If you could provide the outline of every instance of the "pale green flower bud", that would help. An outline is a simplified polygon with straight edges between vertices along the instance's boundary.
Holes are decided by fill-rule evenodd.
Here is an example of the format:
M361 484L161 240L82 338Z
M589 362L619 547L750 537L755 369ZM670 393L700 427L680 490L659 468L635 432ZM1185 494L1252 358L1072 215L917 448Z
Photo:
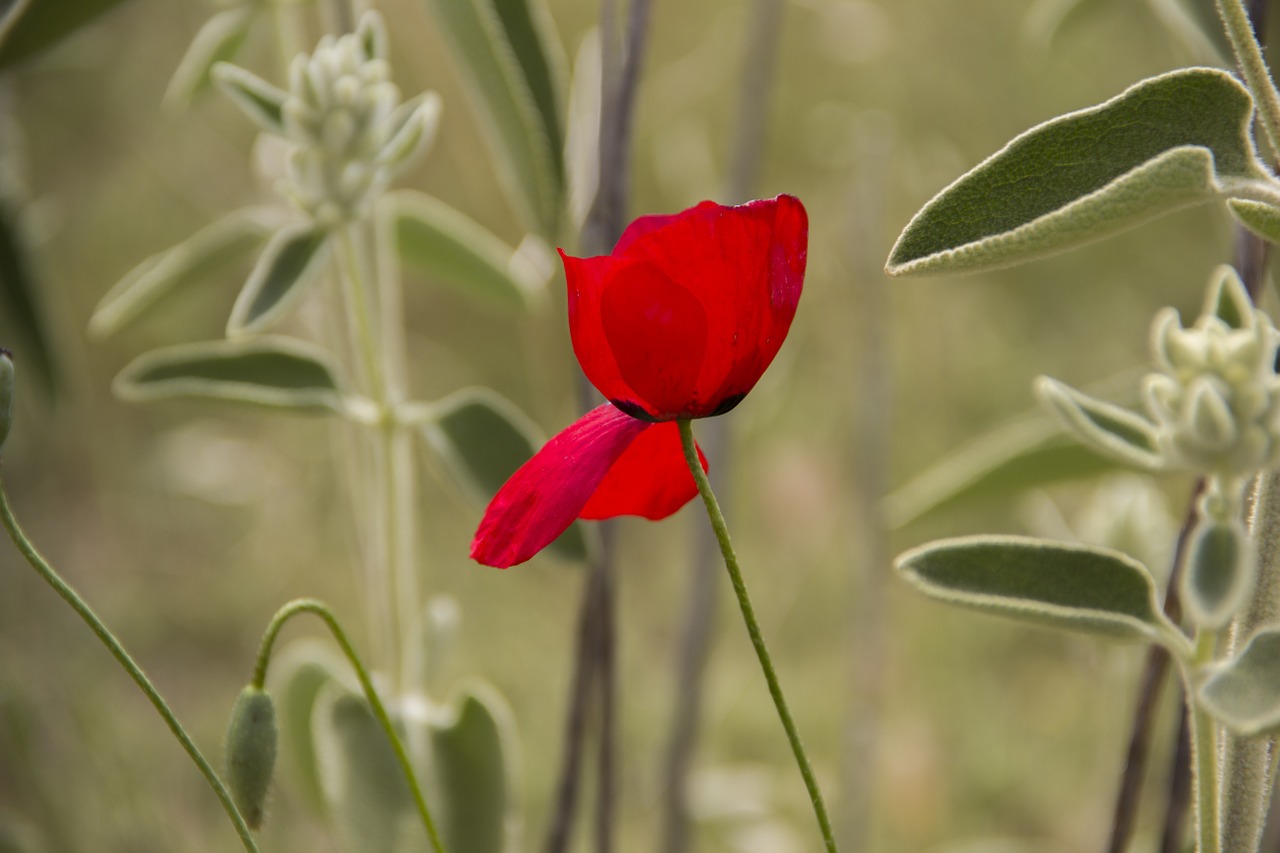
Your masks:
M1169 465L1227 478L1243 476L1275 467L1280 460L1280 381L1274 370L1278 335L1267 317L1253 307L1236 273L1224 267L1209 288L1205 309L1193 327L1184 329L1176 311L1167 308L1158 313L1152 325L1152 347L1160 373L1146 377L1143 390L1147 409L1154 422L1158 444Z
M281 110L283 133L293 145L283 191L318 223L332 225L368 214L373 202L411 157L422 151L434 130L435 101L419 98L403 104L400 91L390 80L390 67L385 58L386 34L380 17L371 12L364 15L356 32L338 37L324 36L312 54L295 57L288 69L289 89Z

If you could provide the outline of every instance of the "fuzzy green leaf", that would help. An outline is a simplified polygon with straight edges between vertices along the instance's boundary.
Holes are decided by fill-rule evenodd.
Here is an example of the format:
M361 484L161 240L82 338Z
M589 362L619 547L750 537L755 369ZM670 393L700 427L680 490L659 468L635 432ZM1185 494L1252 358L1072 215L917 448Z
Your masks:
M925 594L946 602L1045 625L1112 636L1119 639L1164 641L1177 630L1167 622L1156 603L1154 583L1146 567L1125 555L1101 548L1014 536L979 536L933 542L902 554L895 562L899 571Z
M1130 465L1147 470L1160 470L1164 465L1154 426L1129 410L1092 397L1047 377L1040 377L1035 384L1036 394L1044 405L1051 410L1076 438L1095 450Z
M249 341L217 341L178 345L146 353L124 368L112 385L118 396L131 402L173 398L201 398L316 413L342 411L342 397L326 352L290 339L266 337Z
M514 819L512 781L509 774L514 761L515 730L511 710L496 691L483 684L471 683L453 701L451 717L447 722L432 725L430 730L440 827L446 848L457 853L500 853L507 849L509 829Z
M210 72L213 80L226 95L252 120L263 130L278 135L284 136L283 107L287 95L284 91L245 69L227 62L215 62Z
M508 309L525 309L531 294L541 289L542 285L535 271L515 256L514 250L480 225L452 207L433 197L413 191L401 191L392 195L399 253L406 264L423 273L436 278L485 303Z
M1257 235L1272 243L1280 243L1280 208L1261 202L1247 200L1231 199L1227 204L1236 220Z
M90 333L96 337L104 337L114 333L148 309L166 294L244 257L260 246L278 225L278 216L268 209L245 208L231 213L200 230L186 240L141 262L114 286L97 305L89 324Z
M284 316L303 296L309 284L315 281L329 254L328 232L312 223L280 230L266 246L235 302L227 326L228 338L263 330Z
M1020 135L1007 146L938 194L913 217L893 248L886 269L891 275L970 271L1010 265L1104 237L1168 211L1231 193L1232 187L1266 178L1248 131L1254 107L1247 91L1227 71L1192 67L1145 80L1102 105L1055 118Z
M57 392L58 378L54 346L50 336L50 331L38 308L38 285L23 244L17 222L9 206L0 198L0 310L6 318L5 330L16 337L10 348L15 352L15 358L25 371L28 364L49 391Z
M1228 727L1247 737L1273 735L1280 731L1280 627L1263 629L1252 637L1239 655L1214 672L1200 688L1200 698L1205 708Z
M212 67L219 62L229 62L238 54L249 33L255 18L255 9L246 6L226 9L214 15L198 31L171 78L164 97L166 103L173 105L187 104L212 86Z
M891 527L904 526L929 514L967 502L1011 496L1033 488L1067 480L1087 478L1117 469L1117 463L1097 453L1064 434L1060 426L1046 416L1019 419L996 429L961 447L890 494L884 505Z
M467 496L478 506L484 507L513 473L531 458L543 441L537 426L513 404L491 390L483 388L468 388L455 392L432 406L433 417L422 426L423 437ZM573 524L548 547L561 559L579 561L587 557L587 544L581 525Z
M504 180L516 206L532 230L551 242L555 237L563 187L561 93L564 61L540 0L427 0L472 92L472 100Z
M430 850L429 844L401 767L383 729L371 711L364 697L331 683L322 688L316 700L312 723L318 769L329 812L346 849L363 853L399 853L410 850Z
M0 14L0 71L44 51L75 31L120 4L124 0L14 0Z

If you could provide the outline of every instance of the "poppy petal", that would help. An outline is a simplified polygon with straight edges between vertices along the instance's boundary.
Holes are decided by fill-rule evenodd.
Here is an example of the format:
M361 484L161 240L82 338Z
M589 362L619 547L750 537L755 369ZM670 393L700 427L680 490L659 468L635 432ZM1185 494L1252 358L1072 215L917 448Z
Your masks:
M491 501L478 528L471 547L471 557L484 565L506 568L528 560L557 537L576 519L612 466L638 436L655 425L631 417L607 403L592 410L555 436L508 480Z
M640 516L652 520L660 520L673 514L697 495L697 488L684 457L677 424L673 421L655 425L635 438L609 470L580 514L582 519L597 520L624 515ZM699 460L705 472L708 468L706 458L698 447Z
M615 246L612 253L614 257L625 255L628 249L637 239L660 229L680 217L686 215L687 211L675 214L659 214L642 216L633 221L624 231ZM695 209L719 206L711 201L703 201Z
M601 319L601 296L603 290L617 270L634 262L607 256L580 258L567 255L560 250L566 276L568 312L568 320L574 352L585 375L592 384L607 400L630 403L639 407L639 396L624 380L605 334Z
M650 416L663 421L684 416L687 410L699 406L694 392L707 346L708 317L700 301L689 290L674 282L651 264L642 261L624 266L613 274L600 297L601 325L622 378L639 397L638 401Z
M729 207L705 203L673 217L659 227L641 231L626 247L626 257L642 258L660 268L670 279L692 293L701 303L708 320L707 344L694 394L702 408L687 413L698 417L718 412L726 401L739 398L753 387L773 359L786 336L800 296L807 256L808 222L802 203L790 195Z

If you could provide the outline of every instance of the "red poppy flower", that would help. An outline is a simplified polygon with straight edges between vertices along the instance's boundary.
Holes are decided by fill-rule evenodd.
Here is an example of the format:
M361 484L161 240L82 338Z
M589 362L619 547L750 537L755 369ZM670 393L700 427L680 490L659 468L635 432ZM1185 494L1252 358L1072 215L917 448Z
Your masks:
M801 292L807 254L808 217L799 199L784 195L732 207L706 202L675 215L643 217L630 224L609 256L577 258L561 254L567 278L569 322L574 350L586 376L608 401L554 437L502 487L487 509L472 544L471 557L484 564L503 568L528 560L576 520L635 515L657 520L674 513L698 492L683 457L675 420L721 415L736 406L757 382L786 338Z

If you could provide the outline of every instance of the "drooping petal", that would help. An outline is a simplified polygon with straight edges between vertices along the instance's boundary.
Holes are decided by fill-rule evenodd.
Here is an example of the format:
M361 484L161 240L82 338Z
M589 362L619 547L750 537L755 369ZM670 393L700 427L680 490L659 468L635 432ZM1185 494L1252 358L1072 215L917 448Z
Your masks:
M606 404L592 410L554 437L507 481L490 503L478 528L471 547L471 557L484 565L505 568L528 560L557 537L576 519L612 466L638 436L655 425L628 416L613 406Z
M626 515L640 516L652 520L659 520L670 516L697 495L697 488L684 457L677 424L673 422L659 423L637 436L609 470L580 514L582 519L597 520ZM703 470L709 467L699 447L698 454Z
M653 265L642 261L624 267L615 273L600 298L600 322L622 377L638 396L638 401L651 417L662 420L679 417L698 406L695 390L707 345L708 318L699 300L685 288L672 281Z

